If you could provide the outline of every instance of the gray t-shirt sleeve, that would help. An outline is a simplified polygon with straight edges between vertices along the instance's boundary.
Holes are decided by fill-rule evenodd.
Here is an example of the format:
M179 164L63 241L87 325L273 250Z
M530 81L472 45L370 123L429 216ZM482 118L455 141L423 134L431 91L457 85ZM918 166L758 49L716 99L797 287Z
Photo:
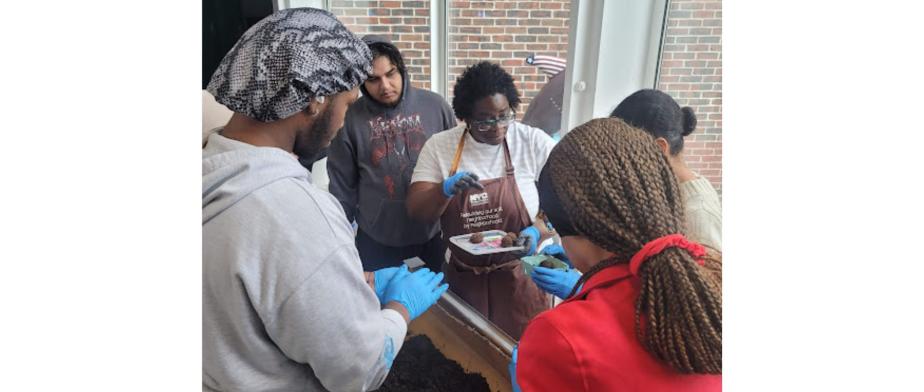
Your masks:
M387 375L394 357L400 349L408 327L399 313L392 310L382 310L374 292L365 282L355 247L348 245L339 248L326 257L318 269L301 283L281 304L266 328L268 335L291 360L308 365L325 388L332 391L356 391L374 389L381 385Z

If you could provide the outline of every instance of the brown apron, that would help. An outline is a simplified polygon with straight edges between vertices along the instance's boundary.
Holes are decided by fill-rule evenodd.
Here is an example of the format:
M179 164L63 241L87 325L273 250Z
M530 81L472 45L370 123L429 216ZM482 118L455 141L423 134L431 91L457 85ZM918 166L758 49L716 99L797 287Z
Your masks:
M448 244L451 251L450 264L442 268L450 289L513 338L518 340L529 321L540 312L551 307L551 296L542 292L524 272L517 253L509 252L477 256L460 249L448 240L453 236L490 230L500 230L517 233L532 223L517 186L507 141L503 143L506 165L505 177L479 181L485 189L469 188L453 197L441 218L443 240ZM466 130L459 142L449 175L453 176L458 168L465 142Z

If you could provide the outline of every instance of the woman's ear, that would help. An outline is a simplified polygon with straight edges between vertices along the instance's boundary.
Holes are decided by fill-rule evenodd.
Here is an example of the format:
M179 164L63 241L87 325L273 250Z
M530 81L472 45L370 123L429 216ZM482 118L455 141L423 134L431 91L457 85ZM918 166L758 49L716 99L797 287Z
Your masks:
M661 137L659 137L655 139L656 144L658 145L662 152L666 157L670 157L670 146L668 142L665 138Z

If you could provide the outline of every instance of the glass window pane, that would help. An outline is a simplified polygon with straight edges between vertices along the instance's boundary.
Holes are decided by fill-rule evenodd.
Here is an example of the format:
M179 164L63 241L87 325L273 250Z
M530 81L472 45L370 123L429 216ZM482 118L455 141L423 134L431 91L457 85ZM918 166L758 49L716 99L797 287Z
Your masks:
M722 29L721 0L704 0L682 1L670 1L660 67L658 88L674 97L681 106L689 106L693 108L698 120L697 128L685 141L685 158L690 168L707 178L721 196L722 184Z
M363 1L331 0L329 4L330 10L347 28L359 37L369 34L375 34L388 37L402 53L412 85L419 88L430 89L430 1Z
M563 83L552 86L540 97L543 103L535 106L543 116L531 115L523 120L535 98L558 72L563 81L568 52L570 0L525 1L451 1L448 10L448 63L447 99L451 102L456 78L469 66L484 60L491 61L499 64L512 75L521 94L521 103L517 116L523 122L544 129L549 135L559 130ZM531 64L526 61L531 55L536 60Z

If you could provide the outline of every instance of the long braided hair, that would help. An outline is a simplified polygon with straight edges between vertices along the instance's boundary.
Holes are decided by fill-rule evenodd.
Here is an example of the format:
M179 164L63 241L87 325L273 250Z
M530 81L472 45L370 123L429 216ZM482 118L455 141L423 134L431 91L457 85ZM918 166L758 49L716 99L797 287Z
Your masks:
M626 263L648 242L662 236L684 232L682 200L678 184L667 161L650 135L615 118L593 120L574 129L553 149L540 179L540 188L551 186L552 197L539 195L545 211L561 211L558 217L549 214L550 221L558 227L556 219L597 245L613 253L614 257L601 261L583 274L571 294L599 271L615 264ZM635 326L637 339L655 358L682 373L721 374L721 258L716 252L710 252L704 269L686 251L678 248L668 248L645 261L639 270L640 290L636 303ZM560 208L546 209L546 204L560 204Z

